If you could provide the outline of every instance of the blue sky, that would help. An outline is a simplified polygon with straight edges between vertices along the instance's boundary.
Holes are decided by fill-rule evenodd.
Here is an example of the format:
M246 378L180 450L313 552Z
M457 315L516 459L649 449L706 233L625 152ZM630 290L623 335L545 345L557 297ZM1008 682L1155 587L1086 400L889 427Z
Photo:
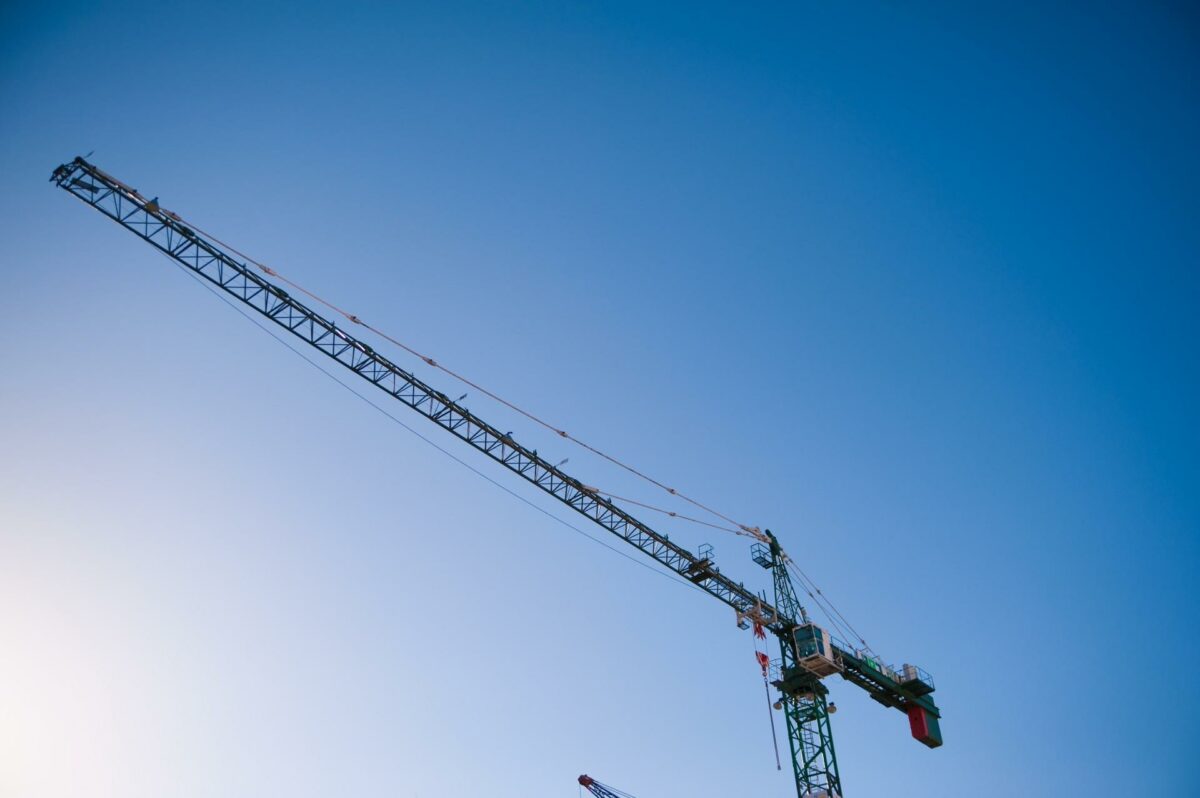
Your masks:
M0 794L18 796L575 796L581 771L644 797L795 794L774 763L751 642L725 607L613 554L500 491L373 411L214 300L143 243L45 183L56 164L95 149L93 162L258 258L505 396L747 522L768 526L886 658L919 663L936 677L947 745L931 752L909 739L906 721L847 684L833 683L835 737L848 796L1187 795L1200 792L1190 759L1197 728L1198 427L1197 18L1184 6L1037 7L555 4L205 4L166 6L61 3L0 9L0 331L5 341L0 380ZM660 496L473 394L466 403L597 484L656 502ZM675 523L659 527L690 547L710 541L725 573L765 587L743 540ZM416 427L552 514L567 515L442 435ZM407 361L421 376L457 396L446 376Z

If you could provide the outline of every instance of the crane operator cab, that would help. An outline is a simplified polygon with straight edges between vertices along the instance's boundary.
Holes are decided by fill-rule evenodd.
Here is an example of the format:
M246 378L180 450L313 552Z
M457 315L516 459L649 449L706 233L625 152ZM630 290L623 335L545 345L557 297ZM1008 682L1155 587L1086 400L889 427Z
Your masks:
M826 630L812 623L796 627L794 634L796 652L798 664L814 676L821 678L842 671L842 665L836 660L830 636Z

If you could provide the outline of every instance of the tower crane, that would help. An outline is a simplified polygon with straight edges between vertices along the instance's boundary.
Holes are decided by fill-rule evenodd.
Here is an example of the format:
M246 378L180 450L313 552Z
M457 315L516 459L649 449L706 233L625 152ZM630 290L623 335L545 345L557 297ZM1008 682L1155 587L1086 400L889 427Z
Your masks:
M835 675L862 689L880 704L907 714L913 737L930 748L941 746L940 712L932 697L934 682L925 671L910 664L894 669L867 649L850 646L813 621L799 599L789 568L789 558L771 531L750 530L758 540L751 547L751 560L770 572L774 589L770 599L723 575L707 552L693 553L633 516L626 509L525 446L402 367L254 270L235 250L189 225L179 216L79 156L53 170L51 182L113 220L237 302L472 447L734 610L740 627L774 635L781 656L771 663L771 684L779 691L775 706L784 716L798 798L839 798L844 794L833 742L826 680ZM269 276L275 272L259 265Z
M579 784L581 785L597 798L635 798L629 794L600 783L588 775L581 775L578 779Z

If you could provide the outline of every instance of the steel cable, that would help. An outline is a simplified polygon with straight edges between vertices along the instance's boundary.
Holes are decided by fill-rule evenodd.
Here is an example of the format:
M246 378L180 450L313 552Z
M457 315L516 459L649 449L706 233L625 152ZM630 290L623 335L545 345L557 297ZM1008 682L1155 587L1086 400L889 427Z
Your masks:
M431 366L444 372L460 382L474 389L545 428L650 483L672 495L732 525L734 530L710 524L707 525L767 542L759 527L744 524L657 480L634 467L578 438L504 398L414 348L366 322L356 315L345 310L206 231L189 221L188 225L217 244L236 254L268 275L278 279L315 301L341 315L351 322L365 328ZM684 520L696 521L690 517L672 514ZM645 504L650 509L659 509Z

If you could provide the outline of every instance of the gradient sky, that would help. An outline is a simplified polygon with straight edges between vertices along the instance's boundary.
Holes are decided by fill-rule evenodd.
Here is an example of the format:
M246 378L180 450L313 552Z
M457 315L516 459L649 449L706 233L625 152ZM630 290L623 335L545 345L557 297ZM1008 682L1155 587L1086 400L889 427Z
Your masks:
M581 771L646 798L794 795L789 774L776 772L752 642L724 606L605 549L497 489L374 411L227 309L143 243L45 182L54 166L79 154L221 237L483 384L744 521L768 526L885 658L922 664L937 680L946 746L931 752L910 739L906 720L846 683L833 683L835 740L848 796L1200 796L1194 753L1200 707L1196 564L1200 560L1198 187L1200 24L1186 5L833 7L829 4L279 4L4 3L0 15L0 447L0 794L3 798L314 796L576 796ZM664 498L473 394L465 402L594 484L656 502ZM742 539L677 523L658 525L689 548L710 541L725 574L765 587ZM415 427L550 513L566 512L413 415ZM397 351L394 358L454 396L459 386Z

